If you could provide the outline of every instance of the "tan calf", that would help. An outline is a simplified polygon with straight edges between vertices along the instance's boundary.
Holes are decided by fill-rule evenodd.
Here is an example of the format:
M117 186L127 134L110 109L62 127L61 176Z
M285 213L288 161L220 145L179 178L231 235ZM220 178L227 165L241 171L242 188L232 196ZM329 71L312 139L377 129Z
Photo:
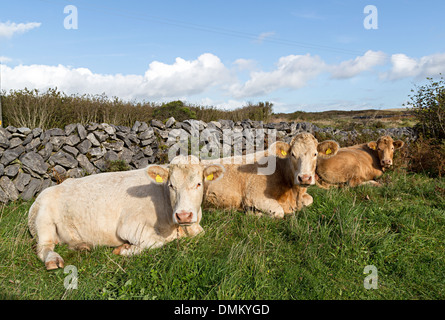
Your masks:
M363 184L371 184L376 186L380 185L374 179L380 177L386 169L392 166L394 150L401 148L405 143L400 140L394 141L390 136L381 136L378 140L345 148L340 148L336 156L327 159L323 158L319 158L317 162L317 169L318 181L317 185L324 188L329 188L330 186L337 185L347 184L352 187Z
M244 160L250 155L242 156L244 164L226 164L231 158L220 159L225 167L225 174L220 180L208 186L205 192L205 199L204 206L215 206L219 208L228 208L242 210L250 210L263 212L275 217L280 218L287 214L300 210L303 206L308 206L313 202L313 198L306 192L308 186L315 184L315 172L317 156L329 157L335 155L339 147L335 141L325 141L319 144L314 136L308 133L301 133L294 137L289 144L280 141L273 144L263 157L250 164ZM269 164L275 160L275 166L271 172L264 170L265 164Z

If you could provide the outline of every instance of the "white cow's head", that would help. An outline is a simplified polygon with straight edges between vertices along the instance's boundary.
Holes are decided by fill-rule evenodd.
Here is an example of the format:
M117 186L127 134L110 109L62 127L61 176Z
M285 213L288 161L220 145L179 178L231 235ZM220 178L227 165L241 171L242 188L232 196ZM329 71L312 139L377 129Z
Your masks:
M201 217L201 205L203 200L204 184L213 182L219 179L223 176L225 170L223 166L218 164L214 164L205 166L199 163L196 157L188 157L178 156L172 160L168 167L157 165L152 165L147 168L148 175L153 182L165 185L168 189L171 205L173 209L172 215L173 223L182 226L190 225L200 221Z
M290 174L293 180L293 185L298 185L307 186L315 184L315 171L318 157L328 158L335 155L338 152L339 146L337 142L329 140L318 143L317 139L310 133L299 133L291 140L290 144L280 141L278 141L271 145L269 149L271 153L282 159L289 159L291 171Z

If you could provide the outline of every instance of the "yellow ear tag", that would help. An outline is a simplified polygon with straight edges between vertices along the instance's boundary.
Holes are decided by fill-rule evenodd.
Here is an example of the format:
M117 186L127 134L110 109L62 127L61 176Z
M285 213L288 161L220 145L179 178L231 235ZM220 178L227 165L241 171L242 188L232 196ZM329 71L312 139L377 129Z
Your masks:
M374 146L372 147L371 148L371 149L376 150L376 147Z
M155 179L156 182L159 183L163 183L163 178L159 175L157 175Z
M283 150L281 150L281 154L284 156L288 155L287 154L287 152Z
M209 175L205 178L210 181L214 179L213 173Z
M331 154L332 152L333 151L329 148L328 148L325 153L327 155Z

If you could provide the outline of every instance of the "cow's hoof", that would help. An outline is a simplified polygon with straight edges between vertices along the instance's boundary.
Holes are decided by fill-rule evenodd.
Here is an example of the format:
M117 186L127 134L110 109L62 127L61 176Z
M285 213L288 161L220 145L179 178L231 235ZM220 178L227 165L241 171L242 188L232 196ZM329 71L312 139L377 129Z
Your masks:
M113 254L120 255L122 250L128 250L131 246L130 244L126 243L120 246L115 248L112 252Z
M53 253L52 255L47 258L45 262L45 266L47 270L52 270L65 267L64 266L64 261L57 253Z

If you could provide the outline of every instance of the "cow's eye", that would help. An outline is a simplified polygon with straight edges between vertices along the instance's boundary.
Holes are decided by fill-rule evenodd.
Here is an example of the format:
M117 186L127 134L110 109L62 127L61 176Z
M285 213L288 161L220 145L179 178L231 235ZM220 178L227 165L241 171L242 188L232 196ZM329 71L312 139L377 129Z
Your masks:
M199 183L197 184L197 188L201 187L201 185L203 184Z
M315 153L314 156L315 157L319 154L317 153Z

